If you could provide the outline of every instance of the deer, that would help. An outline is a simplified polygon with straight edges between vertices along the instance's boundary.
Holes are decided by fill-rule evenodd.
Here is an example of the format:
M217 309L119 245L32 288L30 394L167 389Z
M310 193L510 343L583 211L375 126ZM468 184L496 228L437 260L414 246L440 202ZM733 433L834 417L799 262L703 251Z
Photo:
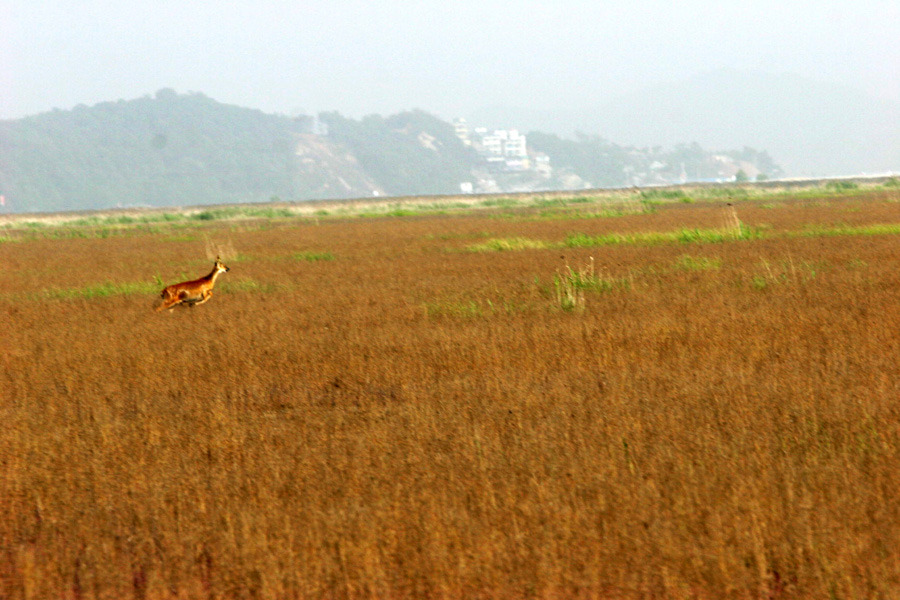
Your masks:
M162 302L156 308L157 312L167 309L172 310L179 305L185 305L191 307L205 303L212 297L214 285L218 276L230 270L230 268L223 264L217 255L213 269L209 274L198 279L179 283L168 286L161 291Z

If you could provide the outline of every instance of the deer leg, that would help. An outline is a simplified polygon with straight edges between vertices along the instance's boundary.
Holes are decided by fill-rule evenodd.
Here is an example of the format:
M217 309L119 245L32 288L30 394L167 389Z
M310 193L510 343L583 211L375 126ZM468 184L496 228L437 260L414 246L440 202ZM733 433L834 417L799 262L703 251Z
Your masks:
M204 303L208 301L211 297L213 293L211 290L205 293L204 293L201 299L194 304L199 305Z
M173 304L171 301L167 300L163 300L156 308L156 312L160 312L167 309L171 310L173 308Z
M167 309L171 312L175 307L183 301L183 297L179 295L165 294L162 296L162 300L156 309L157 313Z

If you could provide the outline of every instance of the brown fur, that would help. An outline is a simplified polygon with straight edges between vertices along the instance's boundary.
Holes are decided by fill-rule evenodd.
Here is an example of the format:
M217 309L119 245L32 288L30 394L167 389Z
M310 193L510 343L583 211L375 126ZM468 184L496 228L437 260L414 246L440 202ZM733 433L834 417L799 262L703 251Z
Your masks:
M167 309L172 310L179 304L190 306L202 304L208 301L212 296L216 279L219 274L229 271L229 267L225 266L217 257L212 271L206 276L193 280L167 286L161 293L162 302L156 308L157 312Z

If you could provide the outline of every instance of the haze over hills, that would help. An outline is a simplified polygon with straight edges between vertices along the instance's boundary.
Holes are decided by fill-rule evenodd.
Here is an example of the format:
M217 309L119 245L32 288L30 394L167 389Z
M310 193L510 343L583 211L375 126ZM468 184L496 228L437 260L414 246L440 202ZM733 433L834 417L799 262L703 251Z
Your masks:
M620 143L641 147L696 142L708 149L730 148L746 146L765 149L781 165L788 176L827 176L896 171L900 166L900 103L876 98L847 87L817 82L797 76L722 69L706 73L685 81L663 84L579 110L539 110L517 107L489 107L468 115L472 121L493 121L501 117L525 130L535 129L570 136L575 132L597 134Z
M799 77L719 70L678 83L667 84L613 100L591 110L486 109L469 116L470 125L526 130L529 147L518 156L486 157L477 137L462 140L453 125L424 111L409 111L386 117L371 115L356 121L334 112L293 118L220 103L201 94L161 90L154 96L82 106L0 123L0 210L22 212L90 209L120 206L162 206L362 197L377 195L459 194L461 184L476 192L527 191L678 183L687 180L727 180L741 170L754 176L831 176L900 171L900 103L874 98L845 87L812 82Z
M386 117L373 114L356 121L334 112L291 117L220 103L200 93L179 94L168 88L150 96L54 111L15 120L0 121L0 210L8 212L62 211L137 206L169 206L406 195L457 194L463 192L519 192L668 184L694 180L778 177L783 171L766 151L749 148L709 151L697 144L675 144L673 148L634 148L594 135L569 138L533 131L526 138L518 131L457 127L422 110L407 111ZM503 127L505 119L485 125Z
M348 198L393 194L435 194L459 192L459 182L467 177L477 158L455 135L453 125L421 112L408 112L385 119L374 115L359 122L343 118L336 113L322 115L322 122L311 116L288 117L221 103L199 93L180 94L165 88L152 96L55 111L0 123L0 210L19 212L59 211L146 206L162 207L292 200ZM423 147L422 132L429 132L430 148Z

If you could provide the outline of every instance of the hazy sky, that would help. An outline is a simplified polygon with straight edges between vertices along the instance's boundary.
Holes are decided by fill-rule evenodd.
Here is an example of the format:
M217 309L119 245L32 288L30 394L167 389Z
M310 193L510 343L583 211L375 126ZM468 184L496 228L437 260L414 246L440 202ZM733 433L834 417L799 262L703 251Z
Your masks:
M321 0L193 2L189 0L0 0L0 118L15 118L52 109L143 96L168 86L179 92L197 91L223 102L288 114L337 110L350 117L419 107L447 119L493 104L538 108L591 106L617 94L664 81L675 81L722 67L802 75L816 80L842 83L882 97L900 100L900 2L872 0L762 1L705 0L612 2L564 0L391 0L371 1Z

